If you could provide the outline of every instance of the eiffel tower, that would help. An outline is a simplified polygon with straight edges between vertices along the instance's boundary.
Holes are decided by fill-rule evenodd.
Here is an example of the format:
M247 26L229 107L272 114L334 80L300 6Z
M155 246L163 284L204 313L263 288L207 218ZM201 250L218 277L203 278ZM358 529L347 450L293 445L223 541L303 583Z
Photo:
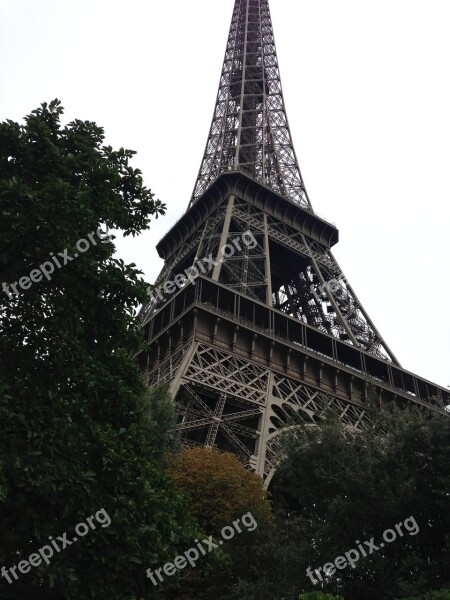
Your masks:
M217 447L233 452L248 466L270 483L279 458L279 434L294 414L311 424L319 423L323 412L332 405L348 429L360 430L369 424L368 402L374 395L380 406L393 399L400 404L412 403L447 414L446 406L450 405L450 392L403 369L370 318L331 252L339 237L337 227L314 214L297 161L285 109L268 0L236 0L211 127L196 184L186 212L157 245L158 254L165 261L150 302L141 311L140 320L151 349L137 357L150 387L166 381L179 413L178 432L184 445Z

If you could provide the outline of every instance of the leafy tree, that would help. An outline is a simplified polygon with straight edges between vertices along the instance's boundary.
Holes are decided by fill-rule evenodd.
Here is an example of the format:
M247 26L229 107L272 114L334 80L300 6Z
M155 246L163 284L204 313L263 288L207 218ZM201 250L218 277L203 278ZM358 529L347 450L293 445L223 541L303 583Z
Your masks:
M450 590L441 590L439 591L429 592L413 598L408 598L403 600L450 600Z
M265 524L271 521L271 506L266 493L263 488L263 482L258 476L248 471L231 452L222 452L215 448L211 449L203 448L185 448L174 456L168 469L168 473L172 479L177 489L191 499L190 510L192 514L207 533L218 536L223 527L231 524L234 519L250 511Z
M285 546L288 550L279 569L281 585L280 597L290 598L291 589L314 590L315 586L305 571L321 568L315 582L331 593L340 593L348 600L389 600L417 594L431 587L447 586L450 580L450 513L448 509L450 482L450 420L441 414L423 413L405 407L401 409L392 408L381 416L372 415L373 427L358 435L350 435L332 415L328 415L319 428L299 427L294 437L286 444L287 457L274 479L271 490L279 524L289 538ZM377 549L366 546L367 556L361 554L354 567L348 566L325 577L322 567L352 549L359 550L358 546L373 538ZM397 538L391 543L383 542L383 533L392 528ZM412 516L420 529L416 532L411 519L406 530L405 521ZM401 537L394 526L403 522Z
M112 521L108 527L99 527L53 557L48 566L43 562L9 584L4 575L0 582L2 599L33 598L40 600L134 599L153 596L145 570L171 560L179 547L188 547L198 531L187 514L185 498L175 491L163 471L163 454L167 450L165 433L171 418L167 397L162 389L150 397L131 355L144 346L135 318L137 306L146 300L146 286L135 266L114 258L115 247L109 229L135 236L149 227L150 219L164 213L165 206L144 186L140 171L129 166L133 152L104 145L104 131L93 122L77 120L62 126L63 109L57 100L30 113L23 124L7 121L0 124L0 270L3 287L0 297L0 564L10 568L67 531L71 540L75 526L103 508Z
M271 506L261 479L244 468L235 455L215 449L187 448L174 456L168 470L177 490L188 496L190 500L190 511L207 534L213 535L215 539L220 540L222 527L232 526L233 522L250 512L256 523L256 528L252 523L251 530L241 524L242 531L221 547L229 556L228 569L223 562L218 570L188 575L183 581L182 591L187 595L180 597L193 598L197 600L208 600L212 598L227 600L273 599L272 588L264 581L264 587L260 588L258 581L261 569L265 569L268 550L272 532L272 517Z
M310 592L312 593L307 593L299 595L299 600L343 600L345 599L341 596L335 596L333 595L320 592Z

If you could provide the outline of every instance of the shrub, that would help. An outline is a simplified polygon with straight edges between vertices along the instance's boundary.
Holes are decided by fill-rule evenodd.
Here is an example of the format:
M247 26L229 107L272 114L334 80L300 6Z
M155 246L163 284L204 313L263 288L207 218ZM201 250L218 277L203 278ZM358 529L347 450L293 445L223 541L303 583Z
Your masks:
M310 592L312 593L307 593L299 595L299 600L343 600L345 599L341 596L335 596L330 594L319 592Z
M441 590L439 591L428 592L416 597L404 599L405 600L450 600L450 590Z

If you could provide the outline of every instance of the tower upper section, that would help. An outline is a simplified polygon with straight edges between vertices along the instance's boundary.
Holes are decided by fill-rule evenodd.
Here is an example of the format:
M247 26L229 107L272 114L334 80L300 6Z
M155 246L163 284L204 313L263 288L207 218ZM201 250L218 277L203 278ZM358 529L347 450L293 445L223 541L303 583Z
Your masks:
M312 213L312 208L303 182L291 137L283 96L268 0L236 0L226 50L212 123L202 162L191 201L191 205L196 202L221 173L229 171L240 171Z

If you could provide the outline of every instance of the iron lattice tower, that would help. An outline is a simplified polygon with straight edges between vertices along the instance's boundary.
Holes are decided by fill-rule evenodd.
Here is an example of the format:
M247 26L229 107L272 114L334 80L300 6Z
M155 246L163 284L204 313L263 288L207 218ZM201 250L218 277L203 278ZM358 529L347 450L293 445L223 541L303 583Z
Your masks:
M313 213L297 161L285 110L268 0L236 0L212 123L202 163L188 210L156 246L165 264L155 284L157 290L139 317L152 350L137 357L151 387L167 381L179 413L178 431L185 445L217 446L234 452L269 483L277 463L279 432L294 413L312 424L319 422L323 411L333 406L346 426L357 430L368 424L367 405L369 395L375 393L380 404L393 398L443 412L450 403L450 392L403 369L367 314L330 250L338 241L338 229Z
M303 207L312 211L297 161L286 114L268 1L252 2L236 1L221 75L218 94L211 127L203 159L191 202L197 201L218 176L225 171L239 170Z

